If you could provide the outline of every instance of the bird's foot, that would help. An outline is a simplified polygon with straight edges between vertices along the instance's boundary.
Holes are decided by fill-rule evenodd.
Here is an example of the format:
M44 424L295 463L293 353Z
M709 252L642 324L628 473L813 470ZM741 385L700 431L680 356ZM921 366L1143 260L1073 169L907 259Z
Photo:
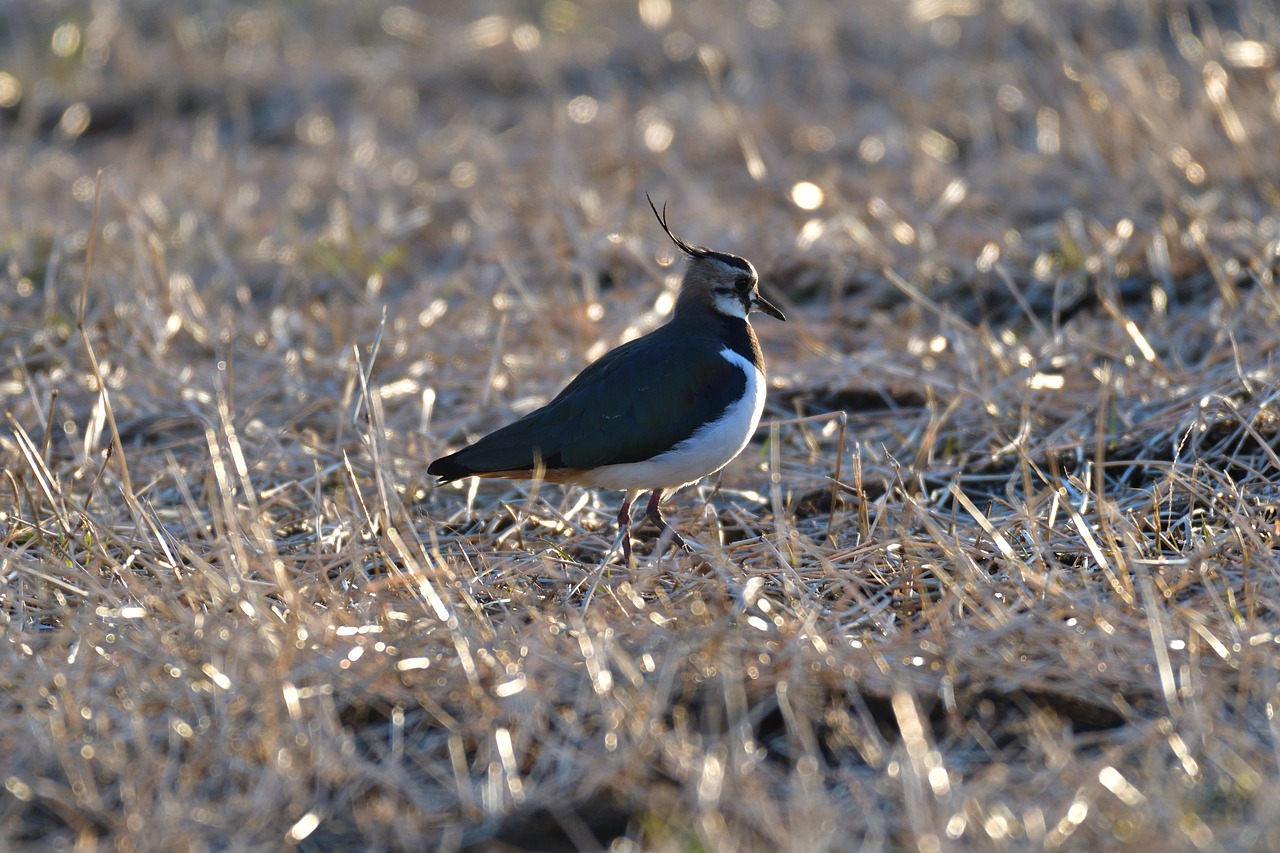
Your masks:
M693 553L693 549L680 533L666 521L660 510L662 495L662 490L655 490L651 495L646 512L647 517L651 519L658 528L659 532L659 543L655 553L660 555L666 550L664 543L670 543L679 547L687 553Z

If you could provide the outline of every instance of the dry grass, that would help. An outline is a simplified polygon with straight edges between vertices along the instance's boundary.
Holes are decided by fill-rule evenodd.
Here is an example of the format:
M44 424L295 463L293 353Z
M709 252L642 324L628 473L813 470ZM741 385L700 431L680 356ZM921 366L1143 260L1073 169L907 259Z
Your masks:
M1271 3L690 3L634 3L473 4L426 16L364 4L94 4L32 4L0 13L0 103L21 83L23 98L0 111L0 392L9 423L0 433L1 821L5 848L524 849L1280 849L1280 625L1277 220L1280 19ZM652 557L645 527L636 571L609 567L585 610L584 588L611 541L617 496L523 484L430 486L425 461L547 398L590 357L661 322L672 253L642 201L668 199L678 233L753 258L790 323L758 322L771 369L770 428L714 483L681 494L668 515L701 545L702 558ZM90 237L97 234L80 336L77 307ZM96 170L104 169L101 220L90 230ZM822 189L816 209L800 209L802 180ZM793 418L847 410L844 441L837 421Z

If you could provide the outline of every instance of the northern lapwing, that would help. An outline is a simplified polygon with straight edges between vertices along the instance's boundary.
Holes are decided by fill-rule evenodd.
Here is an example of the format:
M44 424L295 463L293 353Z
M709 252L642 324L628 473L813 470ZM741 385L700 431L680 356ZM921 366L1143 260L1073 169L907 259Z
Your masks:
M427 470L444 483L471 476L514 479L541 477L545 481L626 491L617 519L625 563L631 563L631 504L640 493L651 492L646 514L681 547L688 547L679 533L666 522L659 509L664 496L720 470L744 449L758 427L766 396L763 354L748 317L756 309L784 321L784 314L759 294L757 270L744 258L685 243L670 230L665 216L648 200L661 226L688 261L671 321L650 333L616 348L589 365L548 404L454 453L435 460Z

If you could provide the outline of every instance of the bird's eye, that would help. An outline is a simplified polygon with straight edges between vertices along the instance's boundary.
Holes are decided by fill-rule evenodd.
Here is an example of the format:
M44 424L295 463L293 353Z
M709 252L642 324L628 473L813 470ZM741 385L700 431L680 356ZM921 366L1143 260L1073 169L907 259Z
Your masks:
M738 278L735 282L735 287L738 293L742 294L749 293L751 286L751 282L749 277L744 276Z

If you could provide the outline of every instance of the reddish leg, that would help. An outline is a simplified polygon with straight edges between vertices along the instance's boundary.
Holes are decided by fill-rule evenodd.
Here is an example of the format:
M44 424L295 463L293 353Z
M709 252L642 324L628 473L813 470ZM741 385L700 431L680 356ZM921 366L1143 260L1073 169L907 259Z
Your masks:
M689 546L679 532L667 522L660 512L660 505L663 491L659 489L652 492L647 508L647 516L653 520L658 527L661 535L669 533L674 543L685 550L689 550Z
M627 491L618 514L618 523L624 564L630 567L631 557L631 506L634 495Z

